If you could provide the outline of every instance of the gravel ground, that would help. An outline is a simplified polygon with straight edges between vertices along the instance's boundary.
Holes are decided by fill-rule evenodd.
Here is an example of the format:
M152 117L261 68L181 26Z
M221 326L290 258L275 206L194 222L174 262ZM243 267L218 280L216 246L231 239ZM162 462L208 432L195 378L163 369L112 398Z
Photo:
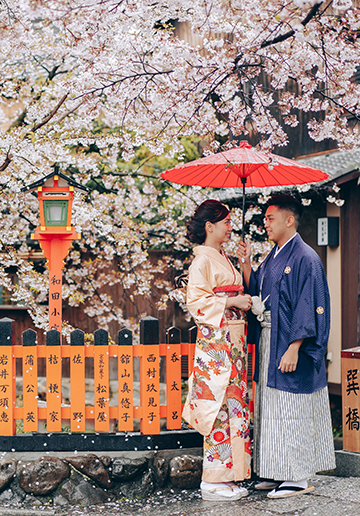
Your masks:
M175 492L170 490L158 492L145 500L130 500L124 499L114 503L89 507L69 507L65 508L57 507L31 507L8 508L3 505L0 509L0 516L136 516L206 516L210 515L221 516L360 516L360 477L346 478L318 475L310 483L316 487L315 491L309 494L275 501L267 498L265 492L253 491L254 481L242 483L249 489L249 496L239 501L218 503L203 501L199 490Z

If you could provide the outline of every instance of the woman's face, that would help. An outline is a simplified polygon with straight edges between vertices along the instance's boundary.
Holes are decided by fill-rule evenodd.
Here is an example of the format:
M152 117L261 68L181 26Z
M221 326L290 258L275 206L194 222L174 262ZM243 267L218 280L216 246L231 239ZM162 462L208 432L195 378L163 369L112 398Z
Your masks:
M207 232L206 230L208 236L208 230L210 233L212 238L216 243L221 244L226 242L230 240L232 230L231 221L231 217L228 213L227 217L215 223L210 223Z

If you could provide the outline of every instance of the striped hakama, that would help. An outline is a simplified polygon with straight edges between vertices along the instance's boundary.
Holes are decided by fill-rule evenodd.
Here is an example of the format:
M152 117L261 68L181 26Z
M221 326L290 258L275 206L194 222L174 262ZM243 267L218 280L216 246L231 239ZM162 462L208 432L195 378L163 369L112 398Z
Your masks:
M297 481L313 477L317 472L330 470L335 468L335 460L328 392L327 386L310 394L296 394L267 387L267 380L270 352L270 311L265 311L264 319L261 323L262 328L259 344L259 382L256 383L255 396L254 433L254 470L258 477L284 481Z

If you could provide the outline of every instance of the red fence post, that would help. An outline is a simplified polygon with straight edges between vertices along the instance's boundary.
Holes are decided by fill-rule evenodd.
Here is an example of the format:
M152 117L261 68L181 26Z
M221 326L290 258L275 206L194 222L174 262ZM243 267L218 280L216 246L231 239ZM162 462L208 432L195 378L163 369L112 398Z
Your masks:
M142 355L140 358L140 401L142 409L142 415L140 423L140 430L142 434L160 434L160 382L159 327L159 323L158 319L148 316L140 320L140 342L143 346L142 351Z
M14 411L16 399L15 359L13 356L12 346L14 345L14 320L7 318L0 319L0 435L14 435L16 432L16 422L14 418Z
M22 333L23 355L22 359L23 375L23 426L24 432L38 432L38 373L37 350L36 344L37 336L36 331L29 329Z
M167 346L166 347L166 390L167 420L167 429L181 429L181 348L180 344L181 340L181 333L179 329L175 327L172 327L167 330L166 335Z
M49 330L46 335L47 356L46 361L47 405L47 432L61 432L61 411L62 393L61 389L62 373L62 363L60 341L60 332L57 330Z
M100 329L94 332L94 343L95 347L94 354L94 379L95 423L95 431L109 431L109 425L110 421L109 412L109 361L108 338L108 332L102 329Z
M71 432L83 432L86 430L85 407L85 360L84 337L84 332L78 329L71 332L70 339L70 386L71 392L70 396L71 402L71 420L70 424L71 428Z
M133 405L133 358L132 331L125 329L121 329L118 334L118 344L119 348L118 357L118 427L119 431L133 431L133 414L134 410Z

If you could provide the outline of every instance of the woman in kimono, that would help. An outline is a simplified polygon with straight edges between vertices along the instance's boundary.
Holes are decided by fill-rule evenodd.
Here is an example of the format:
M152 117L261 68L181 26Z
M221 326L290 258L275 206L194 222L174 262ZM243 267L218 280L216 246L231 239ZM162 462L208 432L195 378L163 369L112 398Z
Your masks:
M221 249L222 244L230 240L232 230L229 210L217 200L207 200L198 207L189 224L187 236L190 241L199 245L194 248L195 258L190 266L186 298L187 307L198 327L194 367L189 383L189 391L183 412L183 418L204 437L204 455L201 491L204 500L236 500L249 494L245 488L237 486L234 482L250 478L250 464L251 460L249 427L250 419L247 386L247 367L246 320L244 312L251 308L251 296L243 294L242 277Z

